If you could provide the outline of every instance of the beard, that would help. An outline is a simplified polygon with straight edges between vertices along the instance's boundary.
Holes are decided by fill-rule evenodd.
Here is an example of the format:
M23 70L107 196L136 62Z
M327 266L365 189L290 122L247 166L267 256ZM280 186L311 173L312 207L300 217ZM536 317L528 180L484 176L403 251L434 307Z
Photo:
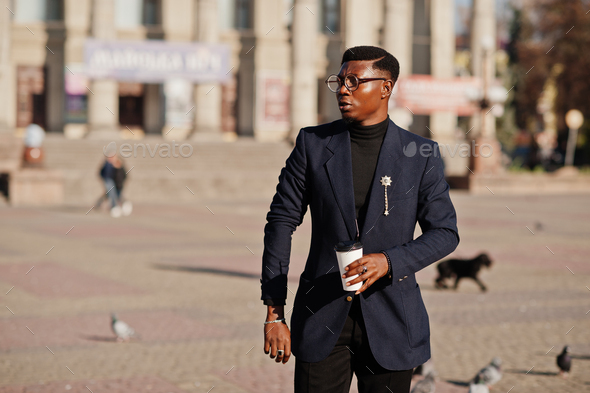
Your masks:
M342 116L342 118L347 124L351 124L356 122L356 119L350 116L349 114L344 113L340 115Z

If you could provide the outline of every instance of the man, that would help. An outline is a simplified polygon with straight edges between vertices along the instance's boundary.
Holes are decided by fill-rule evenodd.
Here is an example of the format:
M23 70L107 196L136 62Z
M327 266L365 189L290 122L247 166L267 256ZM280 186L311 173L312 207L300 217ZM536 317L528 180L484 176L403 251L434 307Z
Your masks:
M400 129L387 116L388 102L399 73L399 62L390 54L381 48L362 46L348 49L344 54L340 71L325 81L335 93L343 120L300 130L293 150L281 172L265 228L262 279L262 299L268 308L265 326L265 352L278 362L287 363L292 352L295 356L295 392L348 392L354 371L359 382L359 392L409 392L413 368L430 358L428 318L415 277L416 272L451 253L459 243L455 211L449 197L449 187L444 179L443 164L436 143ZM311 245L305 268L301 275L292 313L290 331L285 322L285 302L292 233L302 221L309 204L312 221ZM334 248L340 241L359 240L363 245L363 257L353 262L343 276L339 271ZM343 291L341 278L360 275L349 283L365 282L357 292ZM416 221L420 224L423 234L413 240Z

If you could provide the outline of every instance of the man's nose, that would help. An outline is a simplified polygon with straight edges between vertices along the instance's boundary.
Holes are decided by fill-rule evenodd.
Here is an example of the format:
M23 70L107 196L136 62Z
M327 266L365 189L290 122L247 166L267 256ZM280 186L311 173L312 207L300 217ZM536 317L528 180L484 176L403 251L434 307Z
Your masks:
M345 95L349 95L351 94L350 90L346 87L344 83L341 83L341 85L337 93L340 96Z

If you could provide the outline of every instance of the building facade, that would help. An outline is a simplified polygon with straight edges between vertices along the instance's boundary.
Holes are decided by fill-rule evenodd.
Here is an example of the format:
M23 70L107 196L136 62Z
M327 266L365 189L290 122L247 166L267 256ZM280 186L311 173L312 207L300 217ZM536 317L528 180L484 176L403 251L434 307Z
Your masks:
M131 136L150 134L174 138L213 140L235 135L252 136L261 141L277 141L294 136L301 127L340 118L334 96L322 83L328 75L338 72L343 51L355 45L376 45L384 47L398 58L401 68L400 81L420 73L435 79L453 79L456 75L455 60L454 0L39 0L0 0L0 84L3 94L0 110L0 128L17 130L35 122L51 132L64 132L68 137L109 138L123 131ZM174 63L162 50L162 41L175 49L187 45L182 55L206 46L213 53L225 53L228 60L216 62L218 77L186 79L163 67L159 75L149 78L139 69L99 76L90 72L93 49L101 46L127 53L126 60L118 60L114 54L109 58L116 68L133 57L127 52L154 51L153 57ZM457 111L452 108L435 107L416 113L393 102L389 115L399 125L444 144L464 143L457 135ZM494 35L494 0L475 0L473 30L480 34ZM445 158L448 173L459 175L466 171L464 161ZM474 75L481 75L480 55L474 57ZM494 135L492 122L486 125L486 136ZM478 37L472 51L481 51ZM485 71L493 74L493 61Z

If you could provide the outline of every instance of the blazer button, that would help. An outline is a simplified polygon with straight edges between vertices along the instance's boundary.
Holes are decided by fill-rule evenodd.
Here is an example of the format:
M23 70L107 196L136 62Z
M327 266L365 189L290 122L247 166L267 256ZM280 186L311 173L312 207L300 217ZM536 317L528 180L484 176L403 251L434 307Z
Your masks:
M404 276L403 279L405 279L409 276Z
M352 296L347 296L346 300L349 302L353 300Z
M401 278L398 280L399 282L403 281L403 278Z

